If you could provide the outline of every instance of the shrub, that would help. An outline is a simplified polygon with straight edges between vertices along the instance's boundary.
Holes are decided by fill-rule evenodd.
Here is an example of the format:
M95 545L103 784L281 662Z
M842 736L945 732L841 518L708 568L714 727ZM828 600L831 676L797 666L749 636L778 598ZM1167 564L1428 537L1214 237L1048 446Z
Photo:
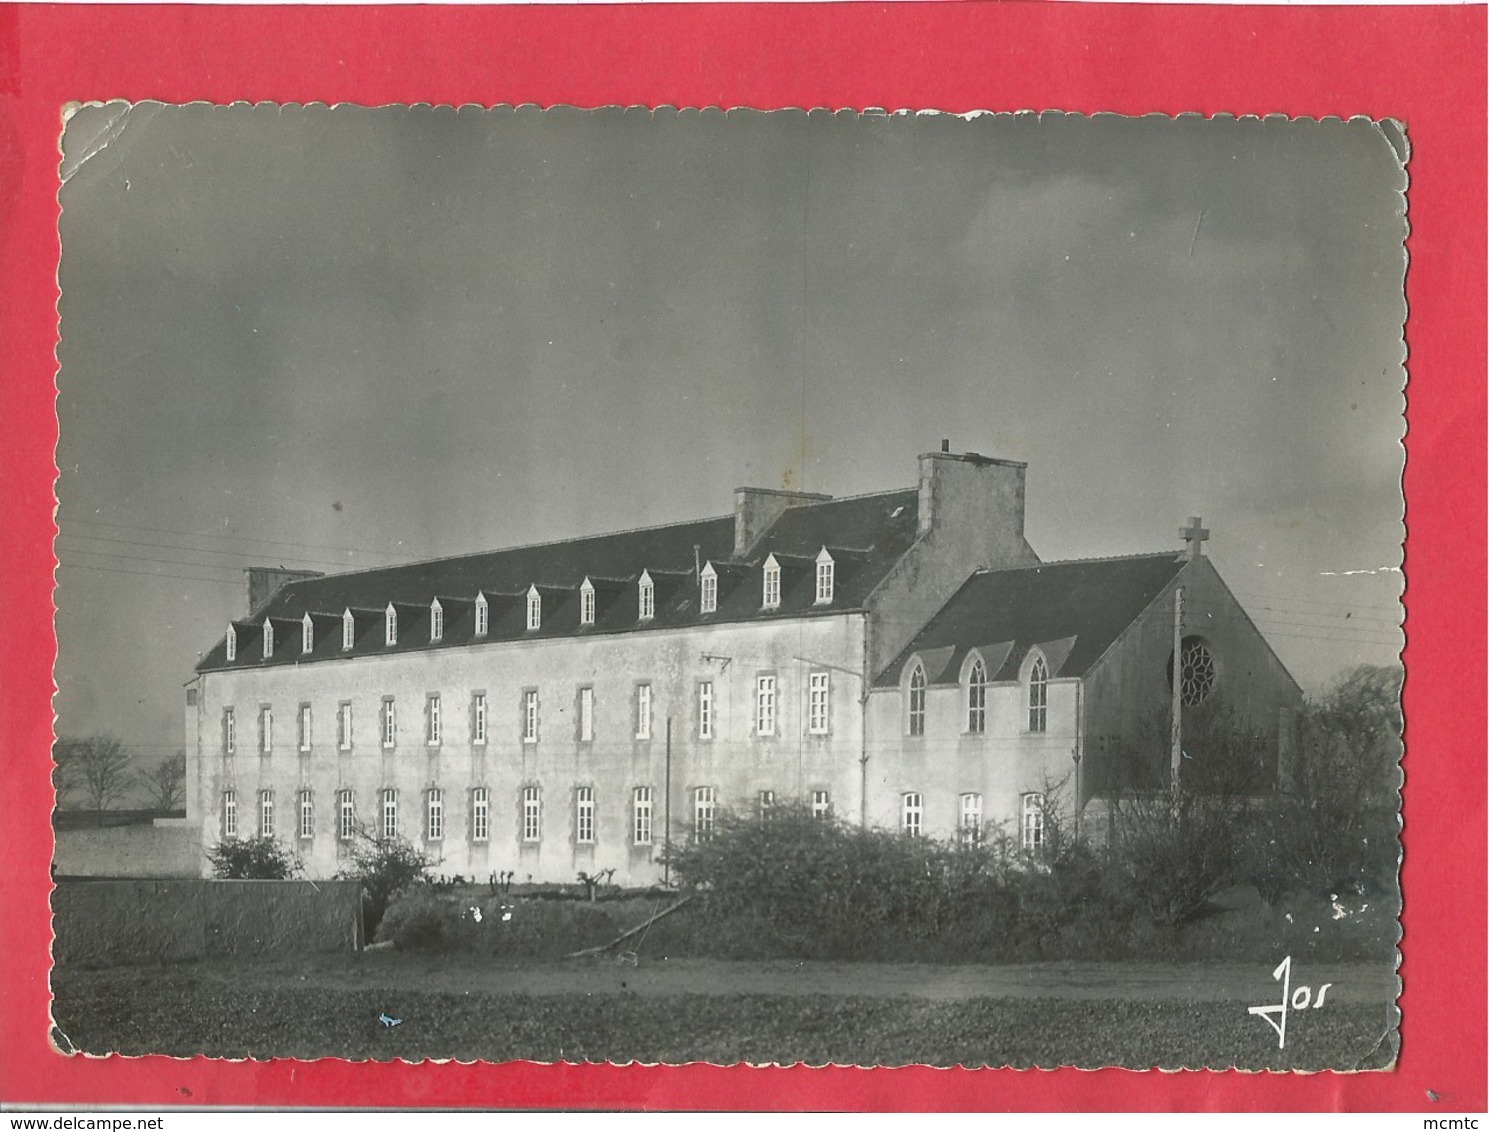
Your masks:
M277 838L270 836L257 836L246 839L224 839L207 851L215 877L221 879L285 879L302 872L303 865L298 855L284 846Z
M391 940L398 950L436 950L445 946L450 927L459 915L449 902L435 893L429 885L417 884L391 900L377 928L378 940Z
M351 862L338 871L337 879L359 880L363 886L364 923L367 936L372 937L378 928L391 900L417 882L427 880L431 869L440 862L427 857L403 837L374 837L364 829L357 828L351 844Z
M1241 863L1242 832L1247 826L1245 801L1231 796L1183 791L1177 794L1153 793L1125 797L1115 802L1115 863L1129 899L1146 909L1153 921L1170 927L1193 919L1206 909L1212 897L1237 879Z

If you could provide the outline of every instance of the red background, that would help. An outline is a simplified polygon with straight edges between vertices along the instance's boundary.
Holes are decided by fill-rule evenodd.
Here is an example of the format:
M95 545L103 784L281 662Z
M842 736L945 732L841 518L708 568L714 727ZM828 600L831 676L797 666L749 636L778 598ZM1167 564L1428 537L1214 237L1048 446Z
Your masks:
M1485 7L1329 8L930 3L537 8L0 6L0 490L0 734L6 771L0 795L1 1098L11 1103L517 1106L638 1108L1321 1109L1485 1110L1485 784ZM51 596L59 109L66 100L234 101L632 104L1033 109L1398 117L1410 136L1409 349L1406 834L1402 1052L1395 1072L1312 1076L994 1071L561 1067L190 1061L62 1058L47 1047L50 675L54 654Z

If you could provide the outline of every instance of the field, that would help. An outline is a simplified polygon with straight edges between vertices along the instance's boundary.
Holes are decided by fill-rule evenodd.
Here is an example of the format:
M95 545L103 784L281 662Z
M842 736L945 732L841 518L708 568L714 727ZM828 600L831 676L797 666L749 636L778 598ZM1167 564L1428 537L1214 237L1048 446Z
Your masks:
M1242 1067L1252 1069L1378 1068L1389 1064L1394 1052L1394 974L1387 968L1354 964L1296 971L1297 981L1334 982L1323 1008L1290 1014L1287 1047L1279 1052L1275 1032L1245 1008L1281 999L1269 971L1241 965L1044 964L1002 967L639 959L635 966L610 959L549 962L375 952L358 955L239 962L220 960L173 967L54 972L58 1045L83 1051L245 1057L579 1061L1014 1066Z
M749 934L682 911L599 957L557 958L579 948L607 942L673 899L659 895L602 902L494 899L473 891L442 898L457 911L485 906L482 920L457 915L454 934L423 950L214 959L175 965L85 969L63 965L53 971L55 1041L64 1050L236 1058L424 1059L789 1064L1195 1067L1296 1070L1384 1068L1396 1053L1395 909L1358 900L1348 907L1315 896L1266 909L1250 890L1236 889L1220 900L1213 915L1175 932L1127 941L1120 956L1090 954L1095 937L1062 936L1075 952L1056 961L967 960L927 948L915 963L884 955L871 962L751 954ZM1272 972L1283 956L1292 956L1291 987L1331 985L1321 1007L1289 1012L1286 1048L1279 1050L1276 1032L1246 1008L1277 1004L1283 996Z

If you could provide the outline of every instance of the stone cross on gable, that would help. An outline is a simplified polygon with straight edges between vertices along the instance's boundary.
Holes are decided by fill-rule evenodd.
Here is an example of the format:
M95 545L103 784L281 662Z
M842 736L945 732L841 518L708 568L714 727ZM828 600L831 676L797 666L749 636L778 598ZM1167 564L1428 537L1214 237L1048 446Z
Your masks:
M1210 537L1210 531L1202 525L1202 520L1198 517L1190 517L1185 527L1181 528L1180 533L1186 544L1186 555L1192 561L1202 556L1202 543Z

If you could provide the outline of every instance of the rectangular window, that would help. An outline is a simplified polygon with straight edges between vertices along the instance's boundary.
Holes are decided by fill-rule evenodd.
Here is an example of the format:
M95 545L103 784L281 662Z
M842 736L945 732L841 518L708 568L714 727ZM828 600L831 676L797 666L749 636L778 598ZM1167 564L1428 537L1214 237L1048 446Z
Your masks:
M339 841L349 841L354 837L356 830L354 799L353 792L349 789L343 789L338 792L337 801L337 829Z
M529 631L537 631L541 626L541 597L535 588L530 590L527 600L527 615L526 626Z
M264 790L259 792L259 836L264 837L274 837L274 800L272 790Z
M426 839L430 841L440 841L443 837L443 797L442 790L435 788L428 790L426 796L426 814L425 831Z
M300 839L311 839L314 835L314 819L313 796L311 790L300 790L298 797L298 834Z
M594 624L596 613L596 601L595 592L592 586L587 585L581 589L581 609L580 624L586 626Z
M314 633L313 622L307 613L302 621L302 653L308 654L312 652L314 647Z
M489 793L487 787L476 787L471 792L472 809L471 816L471 837L473 841L484 842L489 841Z
M652 841L653 794L651 786L636 787L633 792L633 842L638 845L649 845Z
M540 789L534 786L524 788L522 796L522 838L524 842L533 843L540 841L541 835L541 800Z
M578 703L577 737L579 742L591 742L594 737L594 691L592 687L579 688Z
M437 601L431 605L430 634L432 641L441 641L444 633L444 616L442 608Z
M593 787L581 786L576 789L575 836L578 844L593 844L595 840L595 808Z
M397 792L393 789L386 789L381 792L381 836L385 839L397 838L398 833L398 817Z
M489 604L482 594L478 599L475 606L475 620L474 635L479 637L487 635L489 624Z
M714 735L714 685L712 681L703 681L698 684L698 733L700 739L712 739Z
M828 604L833 600L834 582L834 564L830 559L824 560L819 557L816 568L816 587L815 600L817 604Z
M538 739L538 711L539 707L538 694L537 690L529 690L523 693L522 739L523 743L535 743Z
M907 793L902 796L901 828L903 832L910 837L920 837L922 830L922 795L918 793Z
M823 671L809 673L808 732L814 735L825 735L829 732L830 673Z
M655 595L654 586L649 582L643 582L639 589L638 616L640 620L648 620L654 618L655 604Z
M718 588L716 575L712 573L705 573L701 578L700 612L706 614L716 612L717 608Z
M763 607L767 609L774 609L779 608L781 599L781 573L779 567L774 565L767 565L764 570L763 581Z
M235 838L238 832L237 817L236 793L232 790L226 790L223 795L222 826L224 838Z
M811 801L811 813L813 818L819 820L826 819L830 814L830 803L829 792L825 790L813 790Z
M1043 794L1031 793L1023 796L1021 810L1021 840L1023 849L1032 852L1040 850L1044 844L1044 816L1045 798Z
M702 841L710 838L713 831L716 806L715 799L715 787L704 786L694 789L694 836L696 840Z
M234 755L236 751L236 728L234 707L224 708L223 717L223 747L225 755L230 756Z
M303 703L299 706L298 727L298 748L301 753L308 753L312 747L312 713L311 704Z
M395 746L397 741L397 726L395 701L389 697L382 701L381 710L381 745L385 748L391 748Z
M652 690L650 684L639 684L636 688L636 724L635 737L639 740L649 740L652 736L652 705L651 696Z
M352 749L352 704L348 701L343 701L338 705L337 726L337 739L338 749L344 751Z
M975 845L981 843L983 830L982 817L983 807L981 793L963 793L960 798L960 808L959 831L961 838L965 843Z
M762 822L770 820L772 816L775 804L774 790L760 790L758 796L758 803L759 817Z
M485 692L473 694L472 707L472 741L474 745L485 745L487 741L487 698Z
M264 705L260 710L260 749L262 754L267 755L272 752L273 744L273 721L272 708Z
M442 739L441 699L440 694L429 694L426 701L426 745L433 747L440 746Z
M348 610L344 612L342 623L342 650L351 650L355 642L355 620L353 614Z
M776 677L772 675L759 675L756 684L756 734L762 736L773 736L776 732Z

